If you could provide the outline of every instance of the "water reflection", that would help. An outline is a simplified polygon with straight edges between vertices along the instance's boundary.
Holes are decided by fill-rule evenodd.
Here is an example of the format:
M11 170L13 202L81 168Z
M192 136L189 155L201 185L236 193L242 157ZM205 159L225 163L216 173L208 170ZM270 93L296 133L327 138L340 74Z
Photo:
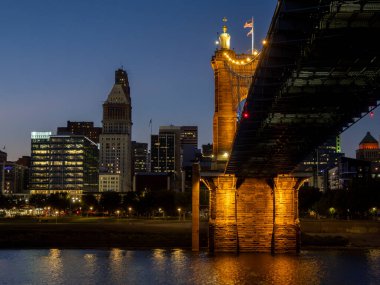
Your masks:
M375 250L371 249L373 250L369 250L368 257L368 261L369 271L371 278L369 279L373 280L377 280L380 284L380 279L376 279L376 277L379 278L380 266L380 250ZM373 282L372 282L371 284L377 284Z
M87 275L92 276L90 275L95 275L97 270L97 257L95 253L87 253L85 254L84 255L84 263L86 274Z
M42 268L47 269L48 269L47 273L45 270L44 274L48 275L56 283L61 283L63 279L63 265L61 257L61 250L57 249L50 249L49 253L46 259L46 265Z
M140 251L126 250L116 248L109 250L6 250L0 251L0 284L7 284L379 284L380 276L380 250L358 251L304 251L299 256L259 254L218 254L211 256L205 252L194 253L180 249L160 249Z

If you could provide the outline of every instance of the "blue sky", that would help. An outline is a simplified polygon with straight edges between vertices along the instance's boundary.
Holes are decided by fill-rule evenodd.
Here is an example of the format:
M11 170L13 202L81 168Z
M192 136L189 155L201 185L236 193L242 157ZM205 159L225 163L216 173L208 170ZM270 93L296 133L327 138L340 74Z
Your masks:
M214 42L222 25L222 18L227 16L232 48L237 52L248 52L251 40L246 35L247 30L243 29L244 22L253 16L255 20L255 40L258 44L265 36L277 1L175 0L148 1L100 0L68 0L62 1L40 0L1 0L0 8L0 147L5 147L11 161L21 156L30 154L30 131L55 131L58 126L65 126L67 121L94 121L96 126L101 126L102 105L114 83L114 70L122 66L127 70L131 87L133 127L132 139L148 143L150 134L149 119L153 120L153 133L157 133L159 125L199 125L199 145L212 142L213 91L213 73L209 62L215 49ZM379 115L376 111L373 119L365 118L342 135L343 151L352 157L359 142L368 130L378 139L380 132Z

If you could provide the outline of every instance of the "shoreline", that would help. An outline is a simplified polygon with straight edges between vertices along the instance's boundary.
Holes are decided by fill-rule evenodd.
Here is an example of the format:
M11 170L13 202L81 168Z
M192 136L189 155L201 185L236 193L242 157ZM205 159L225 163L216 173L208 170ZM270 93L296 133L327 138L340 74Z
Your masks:
M67 249L105 249L118 248L132 250L171 249L179 248L191 251L191 220L165 220L119 219L104 219L76 218L72 220L60 220L56 223L56 219L50 219L45 224L34 220L0 221L0 250L15 249L48 249L52 248ZM327 233L303 232L301 236L301 251L306 250L367 250L380 248L380 235L376 233ZM200 223L200 245L201 251L207 251L208 239L208 222L204 221Z

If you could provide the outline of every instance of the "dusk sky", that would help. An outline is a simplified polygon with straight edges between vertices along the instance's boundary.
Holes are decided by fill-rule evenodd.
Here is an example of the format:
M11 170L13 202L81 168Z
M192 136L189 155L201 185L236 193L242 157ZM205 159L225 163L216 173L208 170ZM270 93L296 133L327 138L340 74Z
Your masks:
M250 48L250 38L246 37L247 29L243 29L243 24L253 16L255 20L255 34L256 48L261 49L259 43L265 37L277 0L258 1L164 0L160 1L90 0L68 0L62 1L40 0L1 0L0 5L0 143L2 151L4 146L10 160L14 160L23 155L30 155L30 131L56 131L57 126L65 126L67 121L94 121L96 126L101 126L102 104L114 84L114 71L122 66L128 73L131 89L133 126L131 139L148 143L150 135L149 119L153 121L153 133L157 133L160 125L197 125L199 129L199 145L212 142L212 124L214 97L214 82L210 60L215 48L214 43L221 29L223 17L227 17L232 47L239 53L247 53ZM343 152L348 156L353 157L358 144L369 130L377 140L380 134L380 112L376 111L372 120L368 115L342 135Z

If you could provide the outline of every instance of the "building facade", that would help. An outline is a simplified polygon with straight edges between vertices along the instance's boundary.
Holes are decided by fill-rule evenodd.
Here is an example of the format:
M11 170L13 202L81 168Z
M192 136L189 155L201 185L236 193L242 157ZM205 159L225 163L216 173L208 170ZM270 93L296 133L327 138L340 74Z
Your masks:
M28 168L26 166L20 165L14 162L8 162L0 162L0 193L5 195L20 194L27 194L27 173Z
M379 142L369 133L371 132L367 132L366 136L363 139L359 144L359 148L356 151L356 158L359 159L372 162L371 163L371 174L372 178L379 179L380 179L380 153Z
M98 163L99 151L97 145L86 137L82 135L52 135L51 132L32 132L31 141L31 158L30 181L30 194L46 194L64 192L74 195L80 194L84 192L94 192L98 191Z
M191 190L191 168L193 163L199 154L198 145L198 126L177 126L171 125L169 126L160 126L158 135L151 135L151 172L156 173L171 173L172 189L179 191Z
M182 168L187 167L191 167L194 161L199 153L198 146L198 127L196 126L181 126L180 129L180 144L182 152Z
M94 123L92 122L79 122L67 121L67 126L65 127L58 127L57 130L57 135L65 135L70 134L79 135L83 135L87 137L92 141L96 143L99 143L99 137L102 131L102 127L94 127Z
M356 158L359 159L374 162L380 162L380 153L379 142L372 136L370 132L367 132L367 133L360 143L359 142L359 147L356 151Z
M147 172L148 170L148 144L146 143L142 143L134 141L132 141L132 166L133 174L143 172Z
M7 160L7 153L0 150L0 164L2 162L6 162Z
M318 188L322 191L328 190L329 184L329 170L338 166L339 160L345 155L341 151L341 147L340 136L336 137L333 137L328 140L322 145L316 149L303 161L299 164L297 168L297 172L304 172L310 174L310 178L306 184L307 185Z
M345 157L341 157L338 161L338 165L336 167L332 168L328 171L329 183L329 188L332 190L344 189L348 189L351 183L355 179L366 181L371 178L371 162L363 160Z
M99 192L116 192L120 191L121 187L121 177L119 174L103 173L101 174L99 174Z
M130 90L127 73L121 69L115 71L115 83L112 89L103 105L103 129L100 138L100 170L101 174L116 174L120 176L121 186L118 192L126 192L132 190L132 170L131 172L132 164L131 131L132 127L131 114L131 103Z

